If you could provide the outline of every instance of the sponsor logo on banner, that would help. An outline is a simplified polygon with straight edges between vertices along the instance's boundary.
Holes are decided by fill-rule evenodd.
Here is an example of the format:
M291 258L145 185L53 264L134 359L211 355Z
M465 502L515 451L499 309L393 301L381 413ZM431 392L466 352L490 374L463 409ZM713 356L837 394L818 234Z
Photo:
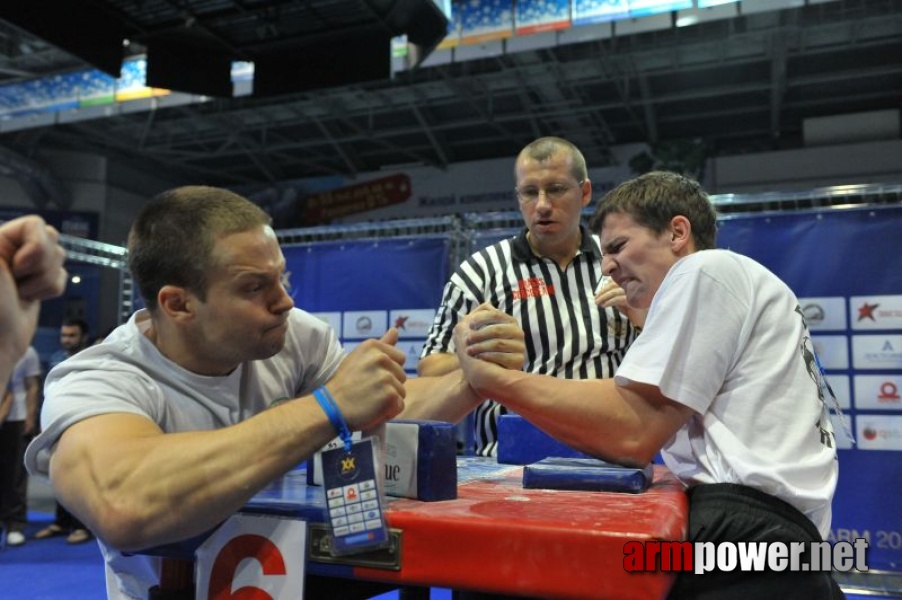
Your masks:
M404 366L405 370L415 372L418 366L420 356L425 340L407 340L399 341L397 347L406 353L406 360Z
M902 369L902 335L856 335L852 337L853 365L855 369L867 370L872 369Z
M432 324L435 317L435 309L399 309L390 311L389 316L389 320L390 326L397 328L399 332L399 338L426 338L428 331Z
M841 370L848 369L849 362L847 336L824 336L820 335L816 336L812 335L811 339L813 347L824 369L832 369Z
M902 295L885 295L883 296L860 296L850 298L850 317L852 324L852 329L885 329L902 330Z
M859 449L866 450L902 450L902 416L866 415L858 415L856 419L857 425L857 440Z
M363 338L380 337L387 331L386 320L386 311L348 311L343 313L342 326L343 337L351 339L358 338Z
M832 389L841 408L845 410L851 408L851 401L849 376L845 375L830 374L826 378Z
M342 314L339 312L316 312L311 314L317 318L329 324L339 338L342 338Z
M837 449L852 449L853 445L846 432L838 415L832 413L830 416L834 433ZM853 428L852 417L845 413L844 418L851 428L852 426Z
M857 375L854 377L855 403L857 409L902 410L902 375Z
M844 330L848 327L846 317L847 311L845 297L808 297L799 299L799 304L810 331L837 330Z

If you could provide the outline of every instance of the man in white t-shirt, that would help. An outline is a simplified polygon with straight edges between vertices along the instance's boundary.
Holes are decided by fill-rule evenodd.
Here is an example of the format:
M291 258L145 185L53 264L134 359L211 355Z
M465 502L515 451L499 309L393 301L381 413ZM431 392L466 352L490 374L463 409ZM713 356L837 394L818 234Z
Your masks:
M672 173L654 172L620 184L599 202L590 227L601 236L603 272L625 290L630 306L649 309L642 335L634 342L612 380L570 381L498 368L472 358L480 344L468 341L469 328L479 323L480 314L469 316L455 332L458 354L470 385L483 395L497 399L550 434L583 451L616 463L646 465L658 451L674 474L687 485L690 507L688 539L694 542L817 542L829 533L832 501L838 474L834 437L824 396L825 386L797 298L780 279L752 259L715 248L716 214L708 198L696 182ZM843 595L829 573L735 572L679 576L671 598L835 598Z

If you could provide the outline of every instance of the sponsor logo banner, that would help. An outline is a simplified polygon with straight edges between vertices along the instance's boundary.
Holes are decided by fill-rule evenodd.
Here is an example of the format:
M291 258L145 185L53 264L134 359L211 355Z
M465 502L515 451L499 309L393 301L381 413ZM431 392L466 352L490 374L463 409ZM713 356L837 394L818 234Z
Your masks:
M852 339L853 365L855 369L869 370L878 369L902 369L902 335L854 335Z
M435 309L396 309L389 312L389 325L398 329L399 333L399 339L412 338L426 338L428 331L432 324L435 317Z
M902 295L884 295L880 296L858 296L850 298L849 314L853 329L857 330L878 329L885 329L902 330Z
M809 328L812 331L837 330L847 330L846 309L846 302L844 297L809 297L807 298L799 298L799 303Z
M343 314L343 338L352 339L381 337L387 330L386 321L387 311L377 310L379 311L348 311Z
M849 363L847 337L843 336L813 335L811 339L814 349L824 369L830 369L843 370L848 369Z
M902 416L868 415L858 415L856 419L857 429L856 434L859 450L902 450Z
M902 375L855 375L854 380L855 404L857 409L896 410L902 410Z

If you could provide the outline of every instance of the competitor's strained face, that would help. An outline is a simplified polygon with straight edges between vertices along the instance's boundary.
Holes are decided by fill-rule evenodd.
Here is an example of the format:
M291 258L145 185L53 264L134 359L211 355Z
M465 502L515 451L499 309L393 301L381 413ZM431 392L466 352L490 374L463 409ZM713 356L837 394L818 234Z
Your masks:
M611 213L605 218L600 233L601 248L603 253L602 264L603 273L611 277L625 291L628 303L635 308L648 308L671 266L680 258L674 253L672 244L673 234L669 229L659 234L650 229L635 222L632 216L625 213Z
M294 303L287 290L287 277L284 258L273 230L266 226L222 237L215 244L212 254L214 266L209 274L205 302L194 297L196 317L191 326L193 335L200 343L195 351L205 353L204 360L209 363L209 372L228 372L243 361L267 358L279 352L285 344L288 314Z

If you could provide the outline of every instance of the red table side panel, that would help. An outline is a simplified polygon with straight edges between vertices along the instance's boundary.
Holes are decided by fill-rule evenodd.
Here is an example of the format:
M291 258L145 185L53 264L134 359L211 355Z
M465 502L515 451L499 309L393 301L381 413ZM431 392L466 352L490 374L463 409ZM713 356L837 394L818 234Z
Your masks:
M548 598L610 598L619 600L664 598L674 578L668 573L630 573L623 571L624 543L634 540L684 541L688 509L682 485L665 467L656 466L654 484L643 494L522 489L522 467L515 467L497 477L461 483L457 500L428 503L406 500L391 501L387 515L390 526L403 530L400 572L355 567L354 573L361 578Z

